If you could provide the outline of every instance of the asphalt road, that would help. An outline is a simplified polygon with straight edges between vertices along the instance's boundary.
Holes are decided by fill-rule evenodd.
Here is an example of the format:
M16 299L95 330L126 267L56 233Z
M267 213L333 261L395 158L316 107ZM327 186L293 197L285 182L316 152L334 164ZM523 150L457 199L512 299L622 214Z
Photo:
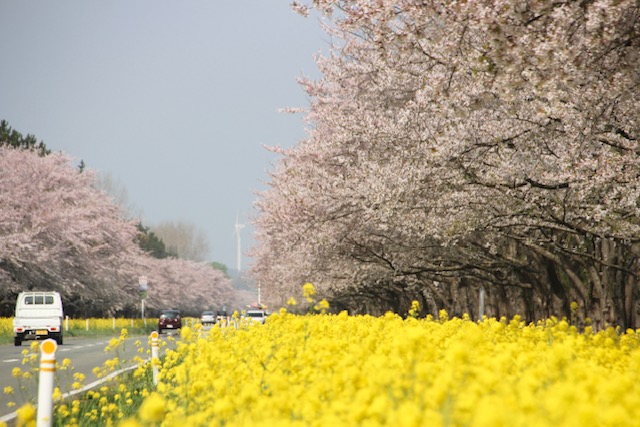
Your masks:
M65 358L70 360L70 368L66 370L58 368L55 373L55 385L64 393L72 391L73 377L76 372L82 373L86 376L82 384L86 386L99 380L93 370L97 367L102 367L105 361L118 357L119 361L124 361L122 368L133 366L133 359L136 355L144 359L149 357L148 337L144 336L130 337L115 351L106 352L105 348L109 345L110 337L90 338L78 338L65 336L64 344L57 347L55 354L57 364L62 364ZM0 420L14 412L23 404L28 401L37 402L37 378L27 379L18 379L13 376L13 370L18 367L23 371L30 371L36 375L32 368L40 366L40 355L33 361L23 364L24 356L23 351L28 350L32 341L26 341L19 347L12 345L0 345ZM11 387L15 391L10 396L5 393L6 387ZM15 402L16 406L10 407L6 406L10 402ZM167 335L163 334L159 340L167 340ZM160 356L165 347L160 346ZM140 347L145 350L141 353L137 352ZM134 345L139 339L141 346Z

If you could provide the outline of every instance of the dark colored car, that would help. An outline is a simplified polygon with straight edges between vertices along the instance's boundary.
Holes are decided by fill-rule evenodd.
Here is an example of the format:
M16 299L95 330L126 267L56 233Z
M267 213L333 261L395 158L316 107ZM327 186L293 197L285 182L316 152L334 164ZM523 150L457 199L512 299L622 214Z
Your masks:
M179 310L163 310L159 318L158 331L160 334L164 331L171 330L178 330L181 328L182 324Z

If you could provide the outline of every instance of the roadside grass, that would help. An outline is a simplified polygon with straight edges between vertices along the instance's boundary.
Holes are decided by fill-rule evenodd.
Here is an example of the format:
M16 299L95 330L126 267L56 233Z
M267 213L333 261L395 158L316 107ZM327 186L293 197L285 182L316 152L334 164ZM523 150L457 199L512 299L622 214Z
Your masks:
M114 420L122 420L136 416L143 401L153 387L152 377L150 369L143 367L140 372L136 371L129 371L121 374L115 379L98 388L86 391L72 399L61 400L56 404L54 412L54 426L84 426L113 425Z

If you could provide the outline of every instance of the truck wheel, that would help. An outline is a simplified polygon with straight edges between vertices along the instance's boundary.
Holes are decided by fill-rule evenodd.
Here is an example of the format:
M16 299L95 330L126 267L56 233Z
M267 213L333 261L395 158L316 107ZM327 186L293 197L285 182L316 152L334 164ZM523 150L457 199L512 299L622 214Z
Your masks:
M58 345L63 345L63 337L62 333L59 334L55 336L55 341L56 341Z
M21 346L22 342L21 338L19 337L14 337L14 345L17 346Z

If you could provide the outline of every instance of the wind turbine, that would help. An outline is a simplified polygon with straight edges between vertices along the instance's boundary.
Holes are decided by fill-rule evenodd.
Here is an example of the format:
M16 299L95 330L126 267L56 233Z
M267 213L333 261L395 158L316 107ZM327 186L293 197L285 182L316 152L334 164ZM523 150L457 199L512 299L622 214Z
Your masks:
M240 273L241 269L241 241L240 230L245 227L245 225L238 222L238 218L236 215L235 231L237 242L237 268L238 274Z

